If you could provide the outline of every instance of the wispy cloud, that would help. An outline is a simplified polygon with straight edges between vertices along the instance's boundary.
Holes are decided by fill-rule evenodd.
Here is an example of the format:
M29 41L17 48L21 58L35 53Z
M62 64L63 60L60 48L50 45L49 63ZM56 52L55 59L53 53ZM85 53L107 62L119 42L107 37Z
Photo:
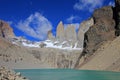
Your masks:
M47 33L51 28L52 30L52 25L50 21L42 15L40 13L36 12L35 14L31 14L27 19L19 21L16 27L23 32L29 36L33 37L34 38L41 39L39 40L44 40L46 38L47 34Z
M79 2L75 3L74 8L76 10L85 10L90 12L94 11L94 9L102 6L104 2L104 0L79 0Z
M108 4L108 5L115 6L115 2L114 1L110 1Z
M79 20L81 18L79 16L75 16L71 15L70 17L65 20L69 23L72 23L74 19L75 20Z

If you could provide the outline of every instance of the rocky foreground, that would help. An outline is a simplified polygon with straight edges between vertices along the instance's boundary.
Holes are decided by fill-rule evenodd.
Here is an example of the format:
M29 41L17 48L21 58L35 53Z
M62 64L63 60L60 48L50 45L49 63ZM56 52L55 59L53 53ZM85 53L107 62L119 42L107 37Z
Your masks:
M23 77L22 77L20 73L16 73L12 71L7 69L4 67L0 67L0 80L29 80L27 78Z

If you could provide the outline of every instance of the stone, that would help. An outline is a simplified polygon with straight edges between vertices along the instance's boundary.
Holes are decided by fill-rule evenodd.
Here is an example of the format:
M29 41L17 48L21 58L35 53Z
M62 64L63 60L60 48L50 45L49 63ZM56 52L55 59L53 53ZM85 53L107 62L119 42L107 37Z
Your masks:
M87 30L88 32L89 26L90 28L93 24L94 26L94 22L93 18L91 18L87 20L82 22L80 25L78 32L78 37L77 35L78 39L78 47L83 48L84 39L84 35Z
M65 40L65 36L64 27L62 21L60 21L57 27L57 30L56 39L60 41L64 41Z
M9 24L4 21L0 20L0 36L7 39L12 38L15 36L13 32L13 30L9 25Z

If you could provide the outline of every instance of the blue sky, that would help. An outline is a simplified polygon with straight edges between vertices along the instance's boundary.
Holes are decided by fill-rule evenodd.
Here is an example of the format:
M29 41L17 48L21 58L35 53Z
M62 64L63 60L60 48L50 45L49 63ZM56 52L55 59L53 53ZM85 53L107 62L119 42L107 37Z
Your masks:
M63 22L65 26L69 24L73 24L76 26L76 30L78 29L79 25L82 21L88 19L90 16L91 18L92 13L94 10L94 9L107 5L114 5L114 0L0 0L0 19L7 21L11 26L14 30L16 36L23 36L30 40L45 40L47 36L47 31L51 29L54 35L56 34L56 29L57 25L60 21L64 21Z

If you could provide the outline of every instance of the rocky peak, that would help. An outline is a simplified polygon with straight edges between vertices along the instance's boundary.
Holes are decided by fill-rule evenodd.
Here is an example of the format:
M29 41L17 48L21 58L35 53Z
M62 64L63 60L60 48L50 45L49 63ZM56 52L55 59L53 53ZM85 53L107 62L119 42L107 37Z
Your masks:
M89 27L93 26L94 25L94 21L93 18L91 18L87 20L82 22L80 25L78 32L78 47L79 47L83 48L84 38L84 34L87 30L88 32Z
M75 26L71 24L69 25L68 25L65 31L65 36L66 40L68 40L69 42L69 40L73 42L76 42L77 41L77 37L75 29Z
M14 36L13 30L9 25L9 24L4 21L0 20L0 36L7 39L15 37Z
M90 28L93 24L94 26L94 22L93 18L91 18L89 19L84 21L80 24L79 31L77 32L82 31L84 34L87 30L88 32L89 26Z
M47 36L48 39L50 40L54 40L55 37L53 35L51 30L49 30Z
M57 27L57 31L56 38L61 41L65 40L65 36L64 27L62 21L60 21Z

